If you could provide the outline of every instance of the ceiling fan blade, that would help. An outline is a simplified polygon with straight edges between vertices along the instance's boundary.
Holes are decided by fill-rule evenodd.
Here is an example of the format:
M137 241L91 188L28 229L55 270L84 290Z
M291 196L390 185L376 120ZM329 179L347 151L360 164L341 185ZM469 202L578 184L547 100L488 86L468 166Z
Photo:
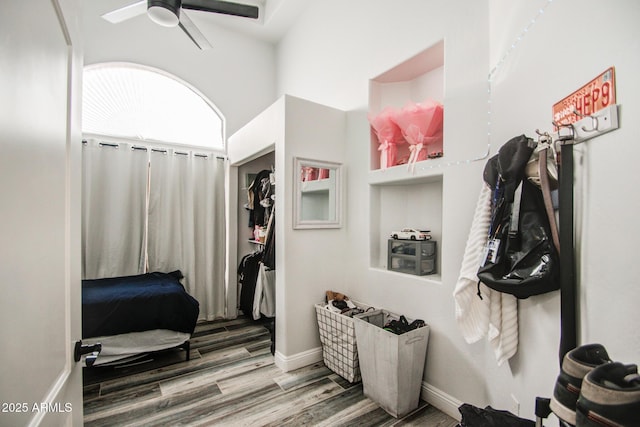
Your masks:
M206 38L200 31L193 22L183 10L181 14L180 19L179 26L196 45L196 46L202 50L206 50L212 48L212 46Z
M147 11L147 0L142 0L104 14L103 13L102 18L112 23L116 24L137 16L145 14Z
M259 8L256 6L220 0L184 0L182 3L182 8L187 9L203 11L249 18L256 19L259 17Z

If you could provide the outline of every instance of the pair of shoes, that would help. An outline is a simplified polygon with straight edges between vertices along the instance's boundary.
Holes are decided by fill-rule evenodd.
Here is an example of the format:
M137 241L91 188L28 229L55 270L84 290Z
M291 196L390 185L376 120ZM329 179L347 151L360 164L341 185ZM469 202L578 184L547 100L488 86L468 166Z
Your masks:
M640 426L640 376L638 376L636 365L625 365L611 360L605 348L599 344L589 344L574 349L564 356L560 373L557 379L550 405L551 409L560 420L568 424L581 427L610 426Z
M640 378L637 365L612 362L598 367L589 373L583 382L581 393L576 405L576 426L585 427L614 426L640 426Z
M576 425L576 404L580 394L584 377L595 368L605 363L610 363L611 361L605 348L599 344L588 344L572 350L565 355L563 359L560 373L557 378L552 397L550 407L554 414L560 419L572 425Z

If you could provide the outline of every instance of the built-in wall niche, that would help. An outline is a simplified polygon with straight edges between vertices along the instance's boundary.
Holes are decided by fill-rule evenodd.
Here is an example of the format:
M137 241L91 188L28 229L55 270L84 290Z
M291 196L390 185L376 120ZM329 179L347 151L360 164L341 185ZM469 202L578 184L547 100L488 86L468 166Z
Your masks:
M387 261L388 240L392 232L409 227L429 230L433 240L437 241L436 250L436 274L423 276L414 276L420 280L441 281L440 268L441 264L442 218L442 207L443 179L442 175L433 175L424 178L392 183L370 185L370 191L371 255L370 259L372 268L387 271ZM404 274L394 272L388 274Z
M401 63L369 81L369 114L371 118L380 113L388 107L395 109L400 109L411 103L422 103L432 100L444 104L444 58L445 42L441 41ZM378 170L386 168L381 159L380 142L372 127L371 131L370 158L370 170ZM397 144L397 156L398 161L408 160L410 155L409 144ZM443 138L443 152L446 156L445 142ZM423 161L434 161L434 158ZM401 168L401 165L391 167Z

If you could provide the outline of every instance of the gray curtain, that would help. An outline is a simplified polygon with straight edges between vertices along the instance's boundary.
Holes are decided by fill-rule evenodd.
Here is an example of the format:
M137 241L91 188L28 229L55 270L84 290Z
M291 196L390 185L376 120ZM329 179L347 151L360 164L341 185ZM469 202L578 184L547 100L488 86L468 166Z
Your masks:
M162 149L134 150L127 144L119 144L117 149L90 143L85 145L83 179L83 273L85 278L109 277L141 273L147 271L164 271L181 270L185 277L182 281L186 290L200 302L200 318L210 320L226 315L225 266L226 231L225 224L225 163L223 159L177 148Z
M107 145L96 140L88 140L84 145L82 153L83 166L82 177L82 274L84 279L90 279L139 274L145 271L145 244L146 206L148 171L148 156L146 152L132 149L131 144L125 143L111 144Z
M169 149L164 152L151 151L149 214L148 262L150 271L169 271L180 269L185 276L184 283L187 291L200 302L200 317L210 320L225 316L226 301L225 282L225 239L224 161L211 155L205 157L177 149Z

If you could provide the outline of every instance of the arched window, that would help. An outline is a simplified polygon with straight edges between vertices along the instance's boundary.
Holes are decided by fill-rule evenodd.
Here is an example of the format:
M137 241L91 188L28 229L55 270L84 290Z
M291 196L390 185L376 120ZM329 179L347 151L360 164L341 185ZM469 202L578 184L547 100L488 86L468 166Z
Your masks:
M224 150L224 119L212 103L205 98L201 93L187 83L170 74L160 70L136 64L119 62L98 64L86 66L83 73L83 114L82 123L83 133L129 138L138 140L185 144L219 150Z

